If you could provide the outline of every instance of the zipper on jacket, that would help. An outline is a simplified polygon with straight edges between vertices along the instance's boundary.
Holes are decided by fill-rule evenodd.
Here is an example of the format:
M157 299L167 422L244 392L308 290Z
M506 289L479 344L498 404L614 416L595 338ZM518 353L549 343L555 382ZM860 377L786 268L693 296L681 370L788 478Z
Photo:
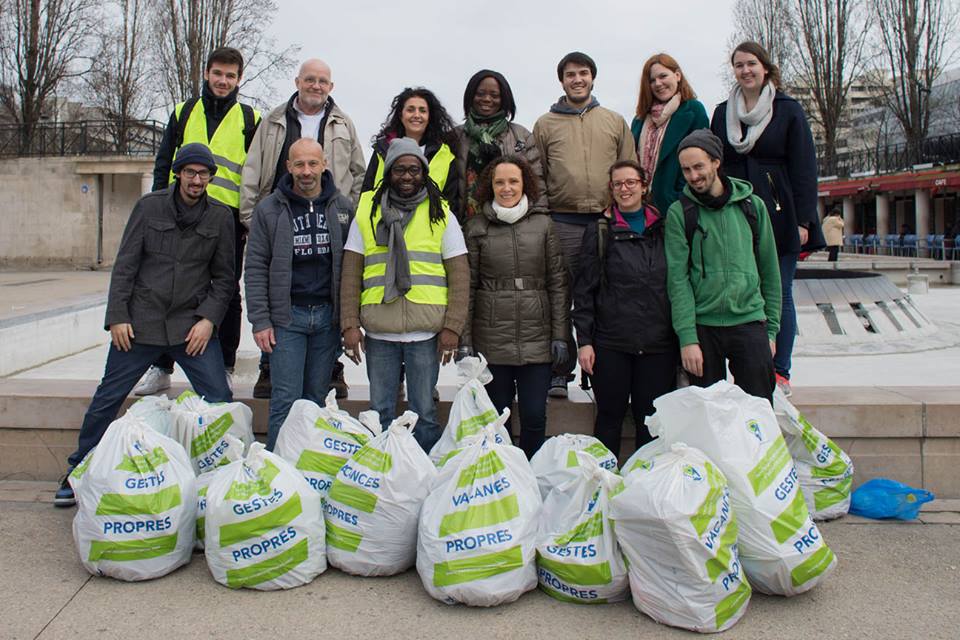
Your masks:
M517 348L518 360L522 362L522 355L521 357L522 347L520 337L520 302L519 304L520 291L515 289L514 293L515 311L515 337ZM515 276L515 282L520 279L519 268L519 249L518 249L516 228L515 224L511 224L510 227L512 235L514 254L514 267L513 271Z
M775 210L780 213L781 209L779 195L775 183L770 173L766 171L766 175L771 191L771 195L773 199L775 206Z

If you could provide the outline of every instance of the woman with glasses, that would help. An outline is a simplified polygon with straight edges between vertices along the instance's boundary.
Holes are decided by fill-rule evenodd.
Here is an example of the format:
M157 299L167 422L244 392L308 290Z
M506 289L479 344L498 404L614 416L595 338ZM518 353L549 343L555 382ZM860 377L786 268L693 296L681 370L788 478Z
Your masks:
M657 209L665 212L672 203L677 200L685 183L678 160L678 146L681 140L694 130L709 127L709 121L703 104L696 99L696 95L675 59L666 53L660 53L650 57L643 66L636 112L631 128L636 145L639 162L650 182L650 200Z
M480 352L486 359L493 378L486 388L498 412L511 405L517 396L521 426L520 447L531 458L543 443L546 429L546 406L552 366L568 358L567 337L569 298L561 250L549 216L531 207L540 195L537 178L529 164L521 156L507 155L493 160L480 174L476 196L481 208L464 226L471 276L470 314L461 341L461 353Z
M406 137L411 139L418 144L428 160L430 177L438 186L451 211L455 213L460 210L458 168L453 151L455 147L454 124L448 113L434 93L422 87L411 88L407 87L393 99L388 117L373 140L373 153L368 165L361 191L375 191L382 181L384 160L388 146L394 139Z
M455 128L456 143L454 149L456 153L459 184L460 209L458 216L462 223L480 212L482 205L477 196L479 175L491 161L503 155L517 155L523 157L532 171L539 195L537 201L528 203L533 208L546 211L547 205L539 151L529 130L514 122L516 106L511 87L503 75L495 71L484 69L474 74L467 83L463 99L465 122Z
M615 163L609 170L609 186L613 201L602 219L586 228L581 251L581 268L575 284L573 318L579 345L578 358L581 368L592 377L597 412L594 435L615 454L619 455L622 425L629 402L636 427L636 448L653 439L644 423L645 417L653 414L653 399L675 389L679 354L677 339L672 327L667 290L667 266L664 245L664 219L656 208L646 202L649 189L644 171L636 161L627 160Z

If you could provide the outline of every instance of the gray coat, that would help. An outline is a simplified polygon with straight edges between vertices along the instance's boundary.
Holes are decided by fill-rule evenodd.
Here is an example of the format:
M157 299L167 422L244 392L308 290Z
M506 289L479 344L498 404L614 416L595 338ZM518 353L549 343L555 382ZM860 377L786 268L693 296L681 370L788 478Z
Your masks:
M247 243L245 272L244 276L248 318L255 333L271 327L288 327L292 321L291 310L291 290L293 251L293 234L289 199L279 188L259 202L254 209ZM333 306L333 318L339 319L340 283L343 248L355 208L350 199L338 191L327 202L325 210L330 239L333 271L331 281L331 299Z
M233 215L229 208L204 196L205 209L197 223L181 231L176 225L174 194L179 185L175 183L164 189L144 195L136 204L126 225L112 273L104 328L121 323L132 323L135 343L170 346L184 343L191 327L203 317L219 326L235 290L234 263L235 244Z

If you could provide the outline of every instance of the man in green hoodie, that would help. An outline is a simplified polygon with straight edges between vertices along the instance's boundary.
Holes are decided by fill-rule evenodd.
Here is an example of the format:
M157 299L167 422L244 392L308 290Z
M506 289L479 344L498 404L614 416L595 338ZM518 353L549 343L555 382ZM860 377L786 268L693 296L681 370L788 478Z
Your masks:
M726 377L727 360L736 384L750 394L772 400L775 384L773 358L780 317L781 287L777 253L770 220L763 201L755 195L749 182L721 175L722 142L706 128L691 132L679 145L679 161L687 184L679 200L671 205L667 213L665 239L668 268L668 294L671 302L673 327L680 340L682 366L691 374L693 385L707 386Z

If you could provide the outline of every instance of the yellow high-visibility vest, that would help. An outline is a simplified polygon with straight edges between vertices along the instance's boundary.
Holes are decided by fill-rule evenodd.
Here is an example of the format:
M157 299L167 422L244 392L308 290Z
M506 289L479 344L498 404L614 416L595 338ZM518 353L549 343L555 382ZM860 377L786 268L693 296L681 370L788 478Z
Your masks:
M407 249L412 287L404 297L410 302L418 304L446 305L448 297L447 280L442 258L442 239L447 223L448 217L443 222L431 225L429 218L429 198L419 204L403 233ZM364 244L364 261L361 305L383 304L388 247L376 245L374 230L382 216L379 203L372 218L370 213L374 191L362 193L357 209L356 219Z
M210 148L217 166L217 171L207 186L208 197L238 210L240 202L241 171L247 155L245 147L244 119L240 103L235 103L223 118L210 140L207 136L207 123L202 100L196 100L189 114L184 131L182 144L201 142ZM178 123L185 103L178 103L174 109ZM259 123L260 113L254 109L254 121ZM171 170L170 183L174 182L176 177ZM175 157L179 148L173 153Z
M454 154L446 143L443 143L429 162L429 177L437 184L442 192L445 187L451 164L454 160ZM376 156L378 162L373 191L376 191L383 178L384 170L384 158L377 153Z

